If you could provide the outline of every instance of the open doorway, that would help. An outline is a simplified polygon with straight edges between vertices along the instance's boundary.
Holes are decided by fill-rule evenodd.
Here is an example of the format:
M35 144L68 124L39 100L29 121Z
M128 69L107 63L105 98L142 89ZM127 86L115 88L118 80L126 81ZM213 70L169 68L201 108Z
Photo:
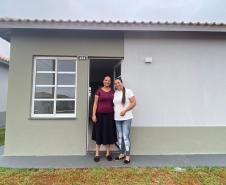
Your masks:
M92 114L92 110L94 98L96 90L102 86L103 77L107 75L111 77L112 81L112 89L113 87L113 83L114 79L121 76L121 59L91 59L90 62L89 84L89 115L87 131L87 151L95 151L95 146L96 142L91 139L92 132L92 128L93 124L91 120ZM113 145L111 148L114 151L118 150L116 146ZM101 150L105 150L105 149L102 145L100 149Z

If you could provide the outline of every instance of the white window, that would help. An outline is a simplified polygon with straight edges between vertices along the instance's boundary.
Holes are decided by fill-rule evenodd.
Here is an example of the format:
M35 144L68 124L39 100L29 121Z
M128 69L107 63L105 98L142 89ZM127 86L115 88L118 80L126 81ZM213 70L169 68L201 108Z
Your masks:
M32 102L32 109L31 116L37 118L35 117L42 118L59 118L76 117L76 105L77 75L76 70L77 72L77 65L76 58L68 57L34 57L33 81Z

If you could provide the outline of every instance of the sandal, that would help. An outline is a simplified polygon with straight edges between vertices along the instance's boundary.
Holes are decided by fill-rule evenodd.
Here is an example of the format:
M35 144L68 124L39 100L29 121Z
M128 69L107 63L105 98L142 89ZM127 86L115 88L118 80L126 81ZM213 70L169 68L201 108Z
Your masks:
M95 156L94 159L95 162L99 162L100 160L100 156Z
M111 155L107 155L106 158L108 161L112 161L113 160Z
M129 164L130 162L130 158L128 159L125 158L130 156L125 156L124 162L125 164Z
M120 156L120 155L116 157L115 160L121 160L125 158L125 155L121 157Z
M125 164L129 164L130 162L130 160L126 160L125 158L124 162Z

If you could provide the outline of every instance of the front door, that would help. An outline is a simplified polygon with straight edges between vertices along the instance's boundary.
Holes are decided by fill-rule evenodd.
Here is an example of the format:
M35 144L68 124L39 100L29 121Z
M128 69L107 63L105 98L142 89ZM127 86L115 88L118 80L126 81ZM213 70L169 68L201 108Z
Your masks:
M87 151L95 151L95 146L96 142L91 139L92 133L92 128L93 124L91 118L92 114L92 110L94 98L96 90L102 86L102 82L104 77L107 75L111 77L112 79L112 89L113 87L113 83L115 78L121 76L121 59L91 59L90 62L89 84L89 100L89 112L88 117L89 115L87 126ZM116 146L112 146L112 150L118 150ZM100 150L105 150L103 146L101 146Z

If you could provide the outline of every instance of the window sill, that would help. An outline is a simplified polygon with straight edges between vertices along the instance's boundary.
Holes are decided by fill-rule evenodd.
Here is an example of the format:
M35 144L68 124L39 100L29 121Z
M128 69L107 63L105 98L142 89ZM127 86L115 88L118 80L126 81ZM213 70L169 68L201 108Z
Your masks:
M28 120L75 120L78 118L76 117L29 117Z

